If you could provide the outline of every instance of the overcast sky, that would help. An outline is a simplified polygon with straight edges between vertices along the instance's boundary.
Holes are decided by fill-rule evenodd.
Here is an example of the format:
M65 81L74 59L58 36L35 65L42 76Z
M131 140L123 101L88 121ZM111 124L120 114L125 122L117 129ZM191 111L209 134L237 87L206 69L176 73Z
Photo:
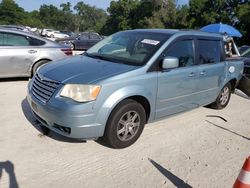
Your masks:
M27 11L29 11L38 10L42 4L48 4L46 5L52 4L58 7L63 3L70 2L74 6L78 3L76 2L82 1L86 3L87 4L98 7L98 8L102 8L106 10L107 8L108 7L109 7L111 0L15 0L18 5L23 8ZM178 0L178 4L184 4L188 2L188 0Z

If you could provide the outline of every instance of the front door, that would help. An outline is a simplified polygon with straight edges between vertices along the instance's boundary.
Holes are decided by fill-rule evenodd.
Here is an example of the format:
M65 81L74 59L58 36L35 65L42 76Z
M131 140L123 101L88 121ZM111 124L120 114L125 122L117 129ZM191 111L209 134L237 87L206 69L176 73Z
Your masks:
M164 57L175 57L179 59L179 66L180 67L164 71L158 73L158 89L156 105L156 118L159 118L177 113L191 109L198 106L196 99L197 90L197 86L199 81L199 76L198 72L200 67L196 64L195 55L194 40L189 38L190 39L185 39L179 40L173 43L164 53Z

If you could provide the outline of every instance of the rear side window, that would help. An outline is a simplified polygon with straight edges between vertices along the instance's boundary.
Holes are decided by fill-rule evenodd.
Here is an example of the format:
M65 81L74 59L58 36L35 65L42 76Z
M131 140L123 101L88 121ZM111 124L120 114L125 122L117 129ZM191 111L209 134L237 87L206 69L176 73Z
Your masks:
M90 34L90 39L100 39L100 36L96 34Z
M221 58L221 42L218 40L203 40L199 39L198 42L199 60L200 64L208 64L220 62Z
M32 37L27 37L27 38L29 41L29 45L32 46L41 46L45 44L45 42L38 39L36 39Z

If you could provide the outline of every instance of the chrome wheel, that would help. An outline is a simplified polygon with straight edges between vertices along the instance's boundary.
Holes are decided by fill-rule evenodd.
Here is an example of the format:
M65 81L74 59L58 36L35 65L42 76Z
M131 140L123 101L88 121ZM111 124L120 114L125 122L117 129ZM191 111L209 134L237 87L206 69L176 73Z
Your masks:
M222 91L220 99L220 103L221 105L225 105L227 102L229 98L230 92L229 88L228 87L224 87L223 91Z
M140 124L141 122L139 114L135 111L128 111L121 117L118 123L117 130L117 135L119 139L119 140L123 141L127 141L132 139L137 133L139 129Z

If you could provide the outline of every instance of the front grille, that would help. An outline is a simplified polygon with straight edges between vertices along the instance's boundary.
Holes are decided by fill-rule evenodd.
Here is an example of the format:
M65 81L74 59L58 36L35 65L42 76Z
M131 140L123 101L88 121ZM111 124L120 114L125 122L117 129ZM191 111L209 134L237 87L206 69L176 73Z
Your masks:
M37 74L35 74L32 85L31 89L33 94L36 98L44 103L46 103L51 97L60 84L59 82L55 81L45 78L43 78Z

